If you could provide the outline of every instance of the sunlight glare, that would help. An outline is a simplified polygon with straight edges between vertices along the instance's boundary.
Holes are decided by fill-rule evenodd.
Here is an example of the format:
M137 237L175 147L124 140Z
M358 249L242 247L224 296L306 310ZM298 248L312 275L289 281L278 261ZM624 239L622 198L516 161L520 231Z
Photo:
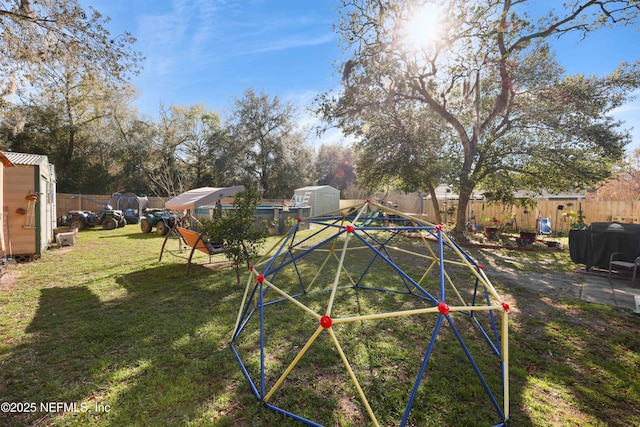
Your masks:
M445 24L445 16L440 6L433 3L426 3L420 8L404 26L403 39L408 46L420 48L424 47L434 42L443 35Z

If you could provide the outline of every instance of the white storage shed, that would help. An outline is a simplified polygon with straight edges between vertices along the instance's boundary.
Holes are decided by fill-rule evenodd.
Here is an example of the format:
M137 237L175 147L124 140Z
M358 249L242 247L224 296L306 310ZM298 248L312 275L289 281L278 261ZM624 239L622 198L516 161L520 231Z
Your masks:
M319 186L309 186L295 189L293 198L296 206L311 206L311 215L314 216L322 215L334 211L338 211L340 206L340 191L332 186L324 185Z

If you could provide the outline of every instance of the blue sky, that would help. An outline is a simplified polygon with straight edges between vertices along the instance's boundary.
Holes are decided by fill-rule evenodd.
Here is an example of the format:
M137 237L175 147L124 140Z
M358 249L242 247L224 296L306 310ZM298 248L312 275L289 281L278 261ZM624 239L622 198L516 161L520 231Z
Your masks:
M338 85L340 79L332 64L341 57L337 34L332 31L332 25L337 19L337 0L80 0L84 6L91 5L112 19L107 28L115 35L127 29L138 39L136 47L146 58L143 71L132 82L139 88L140 96L134 105L145 115L157 117L160 106L204 104L224 117L230 109L233 98L239 98L248 87L291 102L301 109L300 126L311 124L315 120L303 111L318 93L330 90ZM582 41L577 38L553 41L559 60L569 73L600 74L612 72L621 61L640 60L640 32L634 27L601 31ZM632 148L640 147L640 99L617 110L614 116L634 127ZM321 142L337 142L341 136L331 132ZM559 0L540 0L541 4L555 5Z

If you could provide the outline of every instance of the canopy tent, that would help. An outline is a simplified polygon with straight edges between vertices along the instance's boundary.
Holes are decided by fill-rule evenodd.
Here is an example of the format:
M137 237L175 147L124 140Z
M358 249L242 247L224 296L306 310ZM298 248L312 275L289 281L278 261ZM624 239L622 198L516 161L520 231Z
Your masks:
M169 200L165 204L166 208L170 210L193 210L200 206L212 205L226 197L230 197L244 189L244 185L238 185L238 186L215 188L211 187L203 187L187 191Z

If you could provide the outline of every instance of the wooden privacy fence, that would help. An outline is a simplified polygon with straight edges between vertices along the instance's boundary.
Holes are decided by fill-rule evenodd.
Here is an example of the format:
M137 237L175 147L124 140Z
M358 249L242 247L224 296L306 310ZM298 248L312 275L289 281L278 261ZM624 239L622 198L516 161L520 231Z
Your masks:
M571 225L577 218L578 213L581 209L585 223L614 221L626 223L640 223L640 201L596 201L551 199L553 200L538 200L535 208L529 209L526 214L522 208L497 204L488 204L479 200L470 201L466 216L467 220L472 210L475 215L477 224L482 224L487 220L495 218L502 222L511 221L513 217L519 228L535 227L537 218L551 218L552 227L554 231L567 231ZM57 193L56 215L57 219L72 210L86 210L97 211L109 201L110 195L86 195ZM391 207L396 206L399 211L415 215L420 215L428 220L435 221L435 212L430 200L423 199L415 193L403 195L393 195L394 199L384 202ZM455 221L455 211L450 211L450 207L457 208L457 200L440 200L440 208L443 212L442 217L443 221L450 222ZM169 198L148 197L150 208L163 208L165 202ZM364 202L362 200L340 200L340 209ZM265 201L266 205L276 201Z
M108 202L111 196L107 195L70 194L64 193L57 193L56 198L56 218L66 215L69 211L76 210L98 211ZM171 198L169 197L164 198L152 196L147 196L150 208L165 208L165 202ZM263 199L259 205L272 206L282 206L290 200L278 199Z
M489 204L480 200L470 201L465 218L469 219L473 211L478 224L489 222L494 218L503 223L512 222L520 228L535 228L537 218L550 218L553 231L568 231L572 224L577 221L580 210L585 223L604 222L640 223L640 201L593 201L569 199L553 199L551 200L538 200L535 207L526 209L499 204ZM435 221L436 215L430 199L423 199L415 194L394 195L392 199L384 203L402 212L420 216L428 221ZM449 223L455 221L456 217L457 200L440 200L440 206L442 221ZM363 202L363 200L340 200L340 207L344 208Z
M76 210L98 211L108 202L111 196L109 195L96 195L76 194L56 193L56 218L59 218L67 214L69 211ZM163 208L165 202L169 198L165 199L158 197L148 197L149 203L151 208Z

